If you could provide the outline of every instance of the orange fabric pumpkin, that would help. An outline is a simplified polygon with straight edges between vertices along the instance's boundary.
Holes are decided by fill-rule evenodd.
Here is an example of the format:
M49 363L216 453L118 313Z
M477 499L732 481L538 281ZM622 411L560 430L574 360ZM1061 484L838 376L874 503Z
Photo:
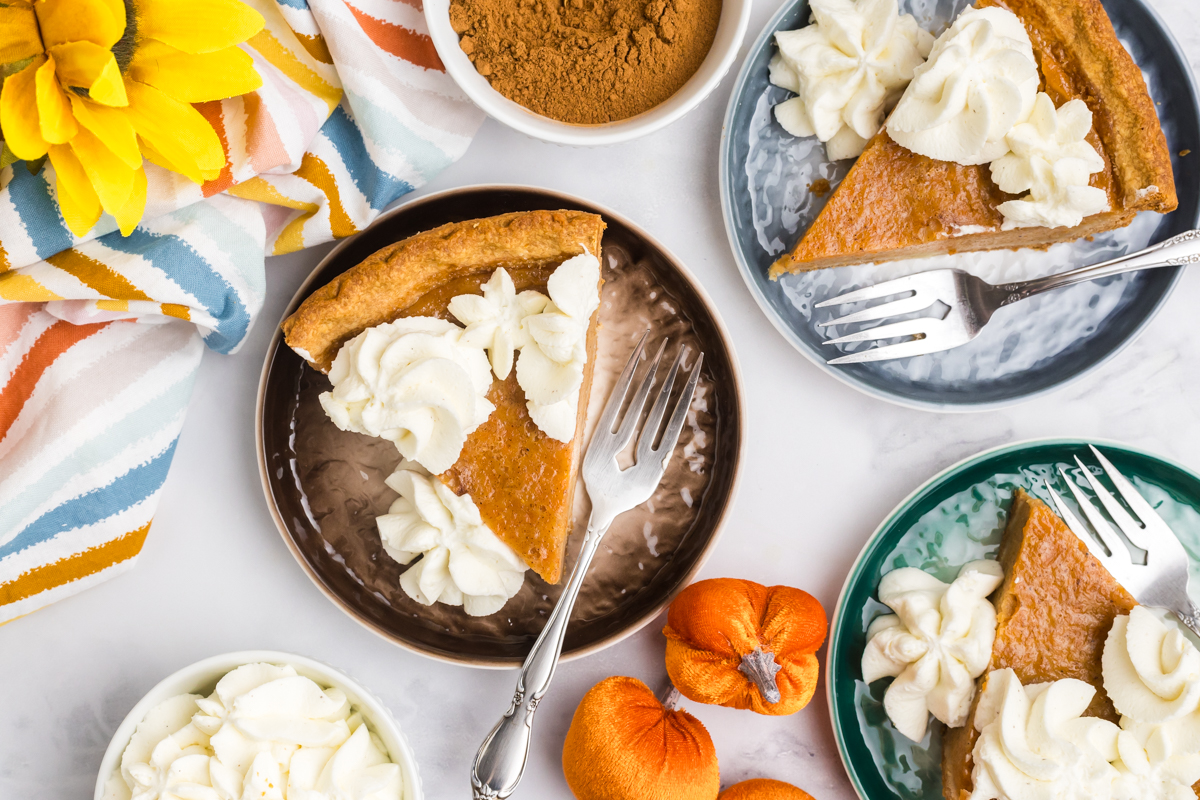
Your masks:
M768 779L752 779L733 785L720 794L718 800L815 800L808 793L790 784L780 781Z
M576 710L563 746L563 770L569 787L577 800L716 800L719 790L719 771L714 745L704 725L690 714L674 708L673 701L664 706L647 686L634 678L617 676L605 679L588 691Z
M671 680L683 695L695 701L754 711L765 715L788 715L807 705L815 690L820 666L814 654L824 640L827 626L825 611L817 600L802 590L784 586L766 587L750 581L722 578L702 581L689 586L671 603L664 633L667 638L666 667Z

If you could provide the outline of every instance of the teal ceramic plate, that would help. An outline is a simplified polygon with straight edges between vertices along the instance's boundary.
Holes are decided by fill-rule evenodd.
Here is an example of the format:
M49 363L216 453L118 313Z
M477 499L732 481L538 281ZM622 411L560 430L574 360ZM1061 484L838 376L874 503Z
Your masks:
M1004 527L1008 503L1018 486L1048 502L1043 477L1065 493L1055 469L1060 465L1085 487L1071 457L1078 455L1091 464L1084 440L1055 439L1024 442L989 450L950 467L923 485L891 513L870 539L851 570L836 607L826 665L828 701L841 759L857 792L865 800L940 800L942 796L940 769L942 724L932 723L924 741L915 744L893 729L881 706L888 679L865 685L860 665L870 621L889 610L874 598L882 574L901 567L917 567L950 582L964 563L995 554ZM1182 540L1191 557L1193 596L1200 584L1200 476L1178 464L1123 444L1095 443L1132 482Z

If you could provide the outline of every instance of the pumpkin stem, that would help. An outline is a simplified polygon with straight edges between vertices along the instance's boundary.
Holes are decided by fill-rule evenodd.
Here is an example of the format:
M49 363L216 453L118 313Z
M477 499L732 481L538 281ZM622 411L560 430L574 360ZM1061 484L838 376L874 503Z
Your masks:
M764 700L770 704L778 703L781 699L781 694L778 688L775 676L783 667L775 661L773 652L763 649L761 645L743 657L738 669L755 684Z
M682 696L678 689L668 680L665 688L657 695L660 702L667 711L674 711L679 708Z

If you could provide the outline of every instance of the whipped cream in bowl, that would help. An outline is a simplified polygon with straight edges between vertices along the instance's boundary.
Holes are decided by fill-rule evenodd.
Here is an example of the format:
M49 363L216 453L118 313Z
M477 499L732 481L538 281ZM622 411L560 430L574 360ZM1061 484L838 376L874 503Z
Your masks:
M1007 133L1030 117L1041 80L1028 34L1019 17L1000 7L967 8L935 42L926 62L915 70L914 76L885 125L892 139L911 151L936 160L955 162L966 166L987 164L1008 153Z
M244 651L210 657L182 669L161 681L136 704L118 727L102 759L93 800L149 800L183 798L202 800L328 800L421 800L423 793L416 762L404 735L386 707L358 683L333 668L312 659L276 651Z
M899 568L883 576L878 589L878 600L896 613L875 618L867 630L868 641L861 661L863 680L868 684L885 677L894 677L884 696L884 710L898 731L916 743L925 739L930 714L950 727L961 727L966 721L975 692L975 679L987 669L996 632L996 611L987 598L1003 581L1003 570L996 561L983 560L966 563L950 585L916 568Z

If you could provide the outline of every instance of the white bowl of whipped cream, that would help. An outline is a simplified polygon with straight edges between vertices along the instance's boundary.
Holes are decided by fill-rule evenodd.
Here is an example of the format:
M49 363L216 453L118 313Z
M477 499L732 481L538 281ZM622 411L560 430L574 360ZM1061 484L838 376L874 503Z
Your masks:
M118 727L102 759L93 800L126 800L139 796L173 796L240 800L244 795L273 800L350 795L361 800L423 800L416 760L401 730L386 707L360 685L333 668L312 659L276 651L243 651L214 656L185 667L161 681L137 703Z

